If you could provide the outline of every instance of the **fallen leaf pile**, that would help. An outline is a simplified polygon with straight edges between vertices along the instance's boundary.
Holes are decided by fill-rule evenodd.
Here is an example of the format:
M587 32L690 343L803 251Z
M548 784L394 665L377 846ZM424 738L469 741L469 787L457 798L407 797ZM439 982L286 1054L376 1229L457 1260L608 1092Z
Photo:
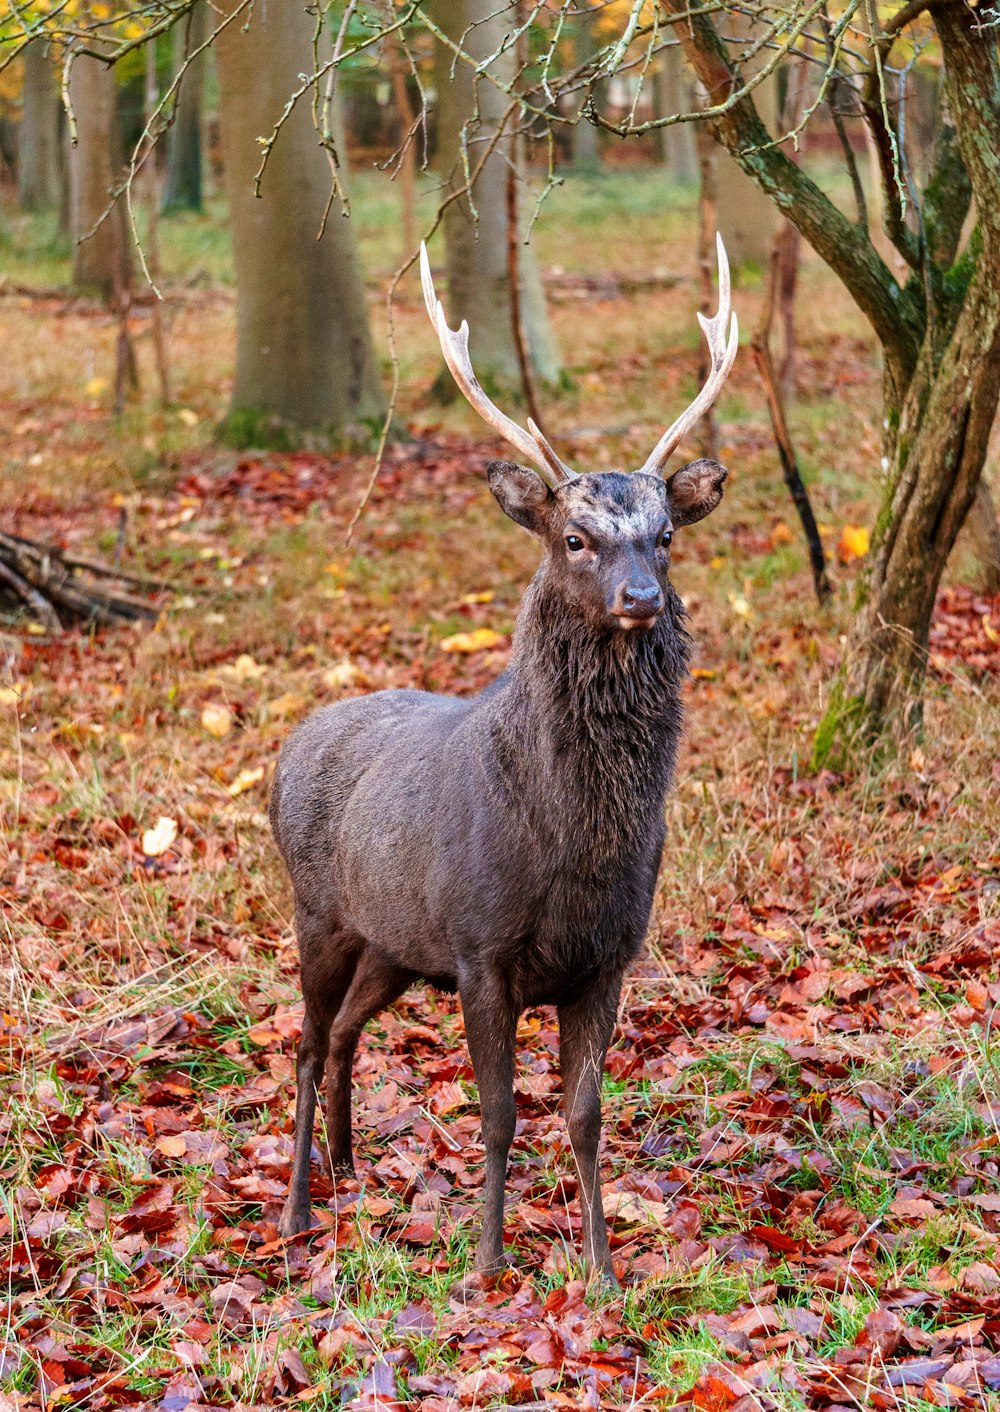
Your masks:
M537 558L531 543L503 524L480 479L488 448L438 433L393 450L351 547L342 536L369 467L343 456L247 456L214 472L192 456L168 490L143 489L129 500L131 540L154 573L176 572L180 589L154 630L10 636L2 691L5 855L0 898L12 945L0 1028L2 1243L7 1280L2 1408L191 1408L615 1408L662 1406L707 1409L982 1407L1000 1392L1000 1093L994 1023L1000 1001L1000 856L995 825L998 605L958 586L943 589L934 618L928 736L877 770L864 757L813 775L804 763L839 645L827 622L802 611L809 583L769 583L776 557L794 550L786 505L677 544L676 563L699 653L648 950L627 987L606 1077L602 1192L622 1291L602 1301L580 1282L578 1189L560 1103L557 1023L551 1010L529 1011L518 1025L517 1117L505 1229L514 1263L496 1287L453 1298L479 1219L484 1148L459 1006L453 998L418 988L368 1027L355 1066L357 1180L332 1184L313 1163L314 1231L287 1241L276 1230L290 1172L295 1047L303 1021L289 899L266 828L266 790L279 744L310 709L384 686L474 692L503 670L518 598ZM114 534L120 506L108 495L70 513L45 489L26 485L16 527L86 549L85 533Z

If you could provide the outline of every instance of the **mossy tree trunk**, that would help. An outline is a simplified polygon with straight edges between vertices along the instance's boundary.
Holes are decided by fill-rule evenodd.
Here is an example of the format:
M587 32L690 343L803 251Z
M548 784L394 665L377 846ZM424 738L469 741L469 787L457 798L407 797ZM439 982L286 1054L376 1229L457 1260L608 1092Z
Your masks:
M480 380L499 388L519 388L521 379L512 319L508 256L507 174L515 158L513 133L516 122L505 95L487 80L477 81L469 64L455 60L452 51L438 40L436 47L436 81L438 97L438 162L447 193L462 191L466 183L465 162L472 173L483 163L472 189L474 208L465 194L451 201L444 214L448 290L447 303L451 325L469 321L471 358ZM497 52L511 28L513 11L505 12L489 0L434 0L431 10L437 25L480 62ZM555 384L560 372L558 353L548 323L541 281L531 246L518 245L521 286L520 308L526 352L536 381ZM517 58L510 47L494 63L495 72L512 79Z
M310 97L303 98L284 122L266 164L258 198L253 185L261 158L260 139L269 137L302 73L312 72L314 20L298 0L271 0L223 29L216 41L226 182L231 212L237 292L237 349L234 388L222 436L237 445L338 441L349 427L381 416L385 405L373 353L368 313L352 227L334 198L322 237L318 240L331 190L331 169L314 127ZM235 0L226 0L225 13L235 8Z
M186 210L200 212L203 207L202 177L203 163L202 110L207 53L196 53L210 35L208 0L198 0L185 22L179 23L174 30L174 59L175 73L185 65L177 93L174 120L167 134L167 172L162 204L164 211Z
M751 96L740 97L713 124L714 134L839 276L878 334L884 353L882 499L843 663L815 742L817 761L843 754L858 737L872 739L896 723L912 727L920 718L930 622L941 574L977 491L1000 392L1000 75L996 47L975 32L975 15L958 0L937 0L928 7L941 47L945 70L937 137L918 228L906 221L892 167L892 142L877 95L874 61L865 96L866 114L882 164L884 221L887 234L911 271L902 284L895 279L861 225L850 222L782 151L771 146ZM714 24L703 14L675 28L712 105L723 101L739 82ZM978 224L962 250L963 226L974 198ZM686 13L686 0L664 0L669 11ZM879 39L884 64L892 41Z

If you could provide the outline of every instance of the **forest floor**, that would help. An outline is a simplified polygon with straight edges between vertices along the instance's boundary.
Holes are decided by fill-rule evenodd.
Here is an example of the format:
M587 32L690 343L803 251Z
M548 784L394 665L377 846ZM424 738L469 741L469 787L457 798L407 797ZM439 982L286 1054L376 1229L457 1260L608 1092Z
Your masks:
M518 1129L511 1161L507 1233L517 1264L500 1286L461 1306L448 1293L469 1260L483 1166L479 1122L457 1002L417 989L369 1027L356 1061L357 1182L331 1187L314 1166L315 1233L281 1241L275 1225L290 1170L294 1049L302 1016L288 889L265 825L267 781L289 728L315 705L388 685L474 692L504 668L519 597L536 564L536 547L493 504L481 473L495 448L461 406L441 410L429 396L441 363L411 278L397 316L408 441L395 444L350 546L344 532L371 468L370 455L232 454L212 445L233 364L233 302L219 215L163 223L174 406L156 407L146 308L136 314L145 392L116 422L109 407L115 324L99 307L63 293L68 253L38 223L6 218L0 413L2 527L175 581L156 626L48 635L12 618L2 626L0 868L5 970L0 1234L6 1280L0 1407L491 1407L887 1408L1000 1404L1000 734L1000 600L983 600L959 555L935 613L924 737L876 759L860 752L837 771L810 772L812 737L851 614L852 583L877 500L879 370L866 329L835 283L811 257L803 267L795 435L837 581L833 601L818 609L750 358L744 352L720 408L722 456L733 472L721 510L677 539L674 574L697 644L684 745L646 956L628 987L606 1077L605 1191L622 1294L601 1302L579 1280L576 1184L559 1106L558 1043L550 1011L528 1012L519 1025ZM537 233L569 385L549 399L554 443L580 469L638 462L693 391L696 365L693 195L631 172L573 184L552 197ZM375 316L393 259L391 199L362 181L356 209ZM640 289L585 281L609 271L677 276ZM743 329L752 328L762 291L750 277L735 292ZM447 639L479 627L478 651L454 651Z

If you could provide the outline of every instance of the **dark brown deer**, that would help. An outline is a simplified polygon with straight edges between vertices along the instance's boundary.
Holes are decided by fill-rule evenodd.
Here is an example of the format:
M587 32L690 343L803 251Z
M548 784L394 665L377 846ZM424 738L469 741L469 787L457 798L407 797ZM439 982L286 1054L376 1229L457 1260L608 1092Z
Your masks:
M736 355L738 334L730 309L728 264L719 239L720 312L702 323L713 358L707 384L636 473L573 474L530 420L526 432L499 412L476 381L469 358L467 325L449 330L422 250L423 293L447 363L470 404L543 474L505 461L488 466L489 487L506 514L541 540L544 558L520 606L510 668L480 696L468 700L404 689L383 691L318 710L293 733L279 756L270 805L273 832L293 882L305 1015L299 1051L294 1166L279 1230L287 1236L309 1228L309 1166L317 1091L326 1065L328 1160L333 1173L352 1173L351 1074L356 1042L365 1023L419 979L459 993L479 1093L486 1160L483 1223L474 1268L491 1275L503 1265L503 1204L507 1158L515 1127L513 1087L516 1023L526 1006L557 1006L565 1109L579 1177L584 1262L608 1281L614 1280L598 1177L602 1076L623 978L646 933L664 838L664 803L678 748L689 643L681 604L668 579L674 530L700 520L720 503L726 471L714 461L696 460L664 479L667 457L718 395Z

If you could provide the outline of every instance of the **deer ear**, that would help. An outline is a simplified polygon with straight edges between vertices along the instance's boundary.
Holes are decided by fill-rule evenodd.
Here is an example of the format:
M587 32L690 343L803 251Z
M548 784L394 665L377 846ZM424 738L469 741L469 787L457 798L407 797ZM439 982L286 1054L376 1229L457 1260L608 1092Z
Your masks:
M728 474L727 470L714 460L700 459L684 465L666 481L667 500L672 522L675 528L694 523L702 519L715 510L721 501L723 493L723 486Z
M533 533L542 534L554 502L553 493L535 472L511 462L497 461L487 465L487 479L491 491L507 516Z

